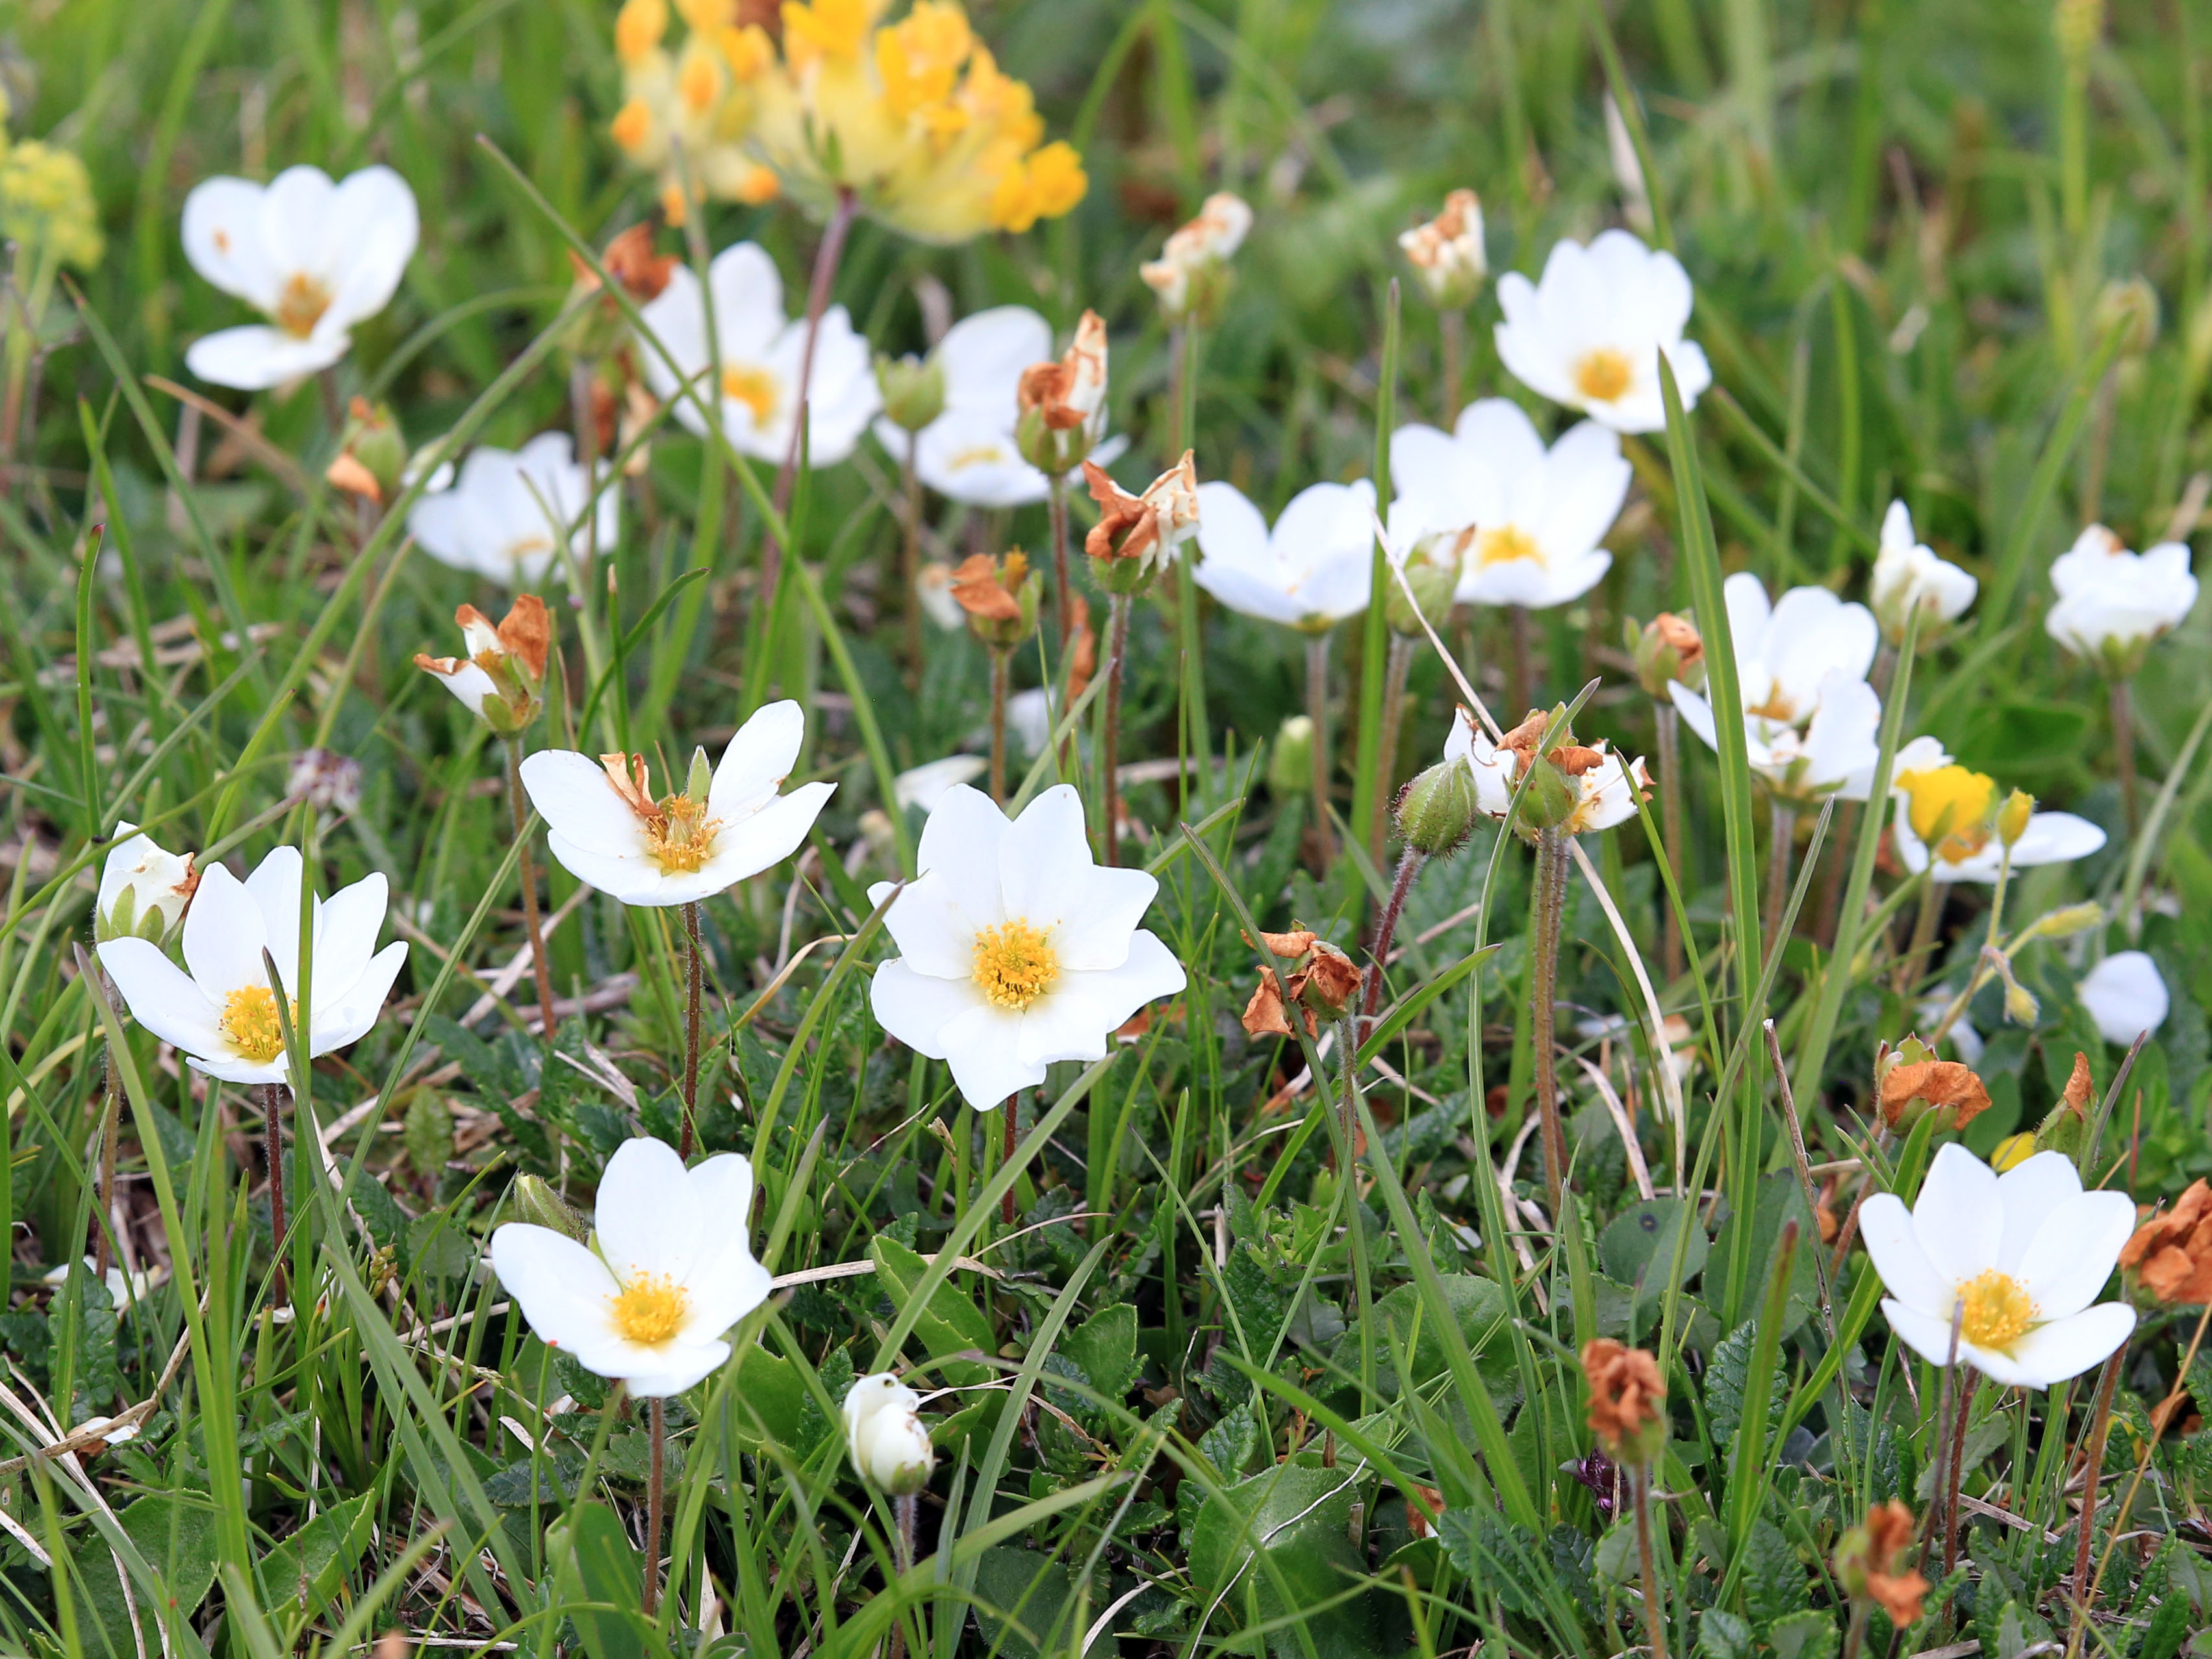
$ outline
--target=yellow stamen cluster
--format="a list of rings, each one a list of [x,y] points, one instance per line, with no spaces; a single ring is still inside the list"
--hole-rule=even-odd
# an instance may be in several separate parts
[[[1001,1010],[1018,1012],[1027,1009],[1051,991],[1061,969],[1047,934],[1024,920],[1016,919],[977,932],[973,945],[973,981],[987,1002]]]
[[[287,278],[278,295],[272,318],[281,330],[297,337],[307,338],[331,303],[331,296],[326,286],[313,276],[296,272]]]
[[[754,365],[734,363],[725,366],[720,375],[724,398],[744,404],[750,411],[756,428],[764,428],[773,418],[781,401],[781,384],[771,370]]]
[[[1600,347],[1585,353],[1576,364],[1573,373],[1575,386],[1583,397],[1593,402],[1609,403],[1620,398],[1629,388],[1632,379],[1632,367],[1626,355],[1612,348]]]
[[[655,1347],[672,1339],[682,1329],[688,1309],[688,1292],[666,1275],[646,1273],[629,1279],[610,1303],[611,1321],[617,1334],[626,1340],[641,1346]]]
[[[283,1052],[283,1028],[273,993],[266,986],[250,986],[228,992],[218,1022],[221,1030],[241,1058],[259,1065],[272,1061]],[[298,1010],[295,1000],[289,1010],[296,1023]]]
[[[665,797],[659,804],[659,823],[647,823],[649,853],[665,874],[691,873],[700,869],[713,853],[720,820],[708,817],[706,804],[679,794]]]
[[[1908,816],[1911,829],[1938,860],[1956,863],[1980,851],[1990,839],[1997,799],[1996,782],[1990,777],[1953,763],[1939,768],[1905,772],[1897,781],[1910,800]]]
[[[2035,1322],[2038,1308],[2024,1285],[1997,1269],[1989,1269],[1960,1286],[1960,1298],[1964,1310],[1960,1326],[1961,1339],[1984,1347],[2003,1348],[2025,1334]]]
[[[1517,527],[1508,526],[1481,532],[1476,538],[1474,556],[1477,566],[1485,567],[1518,561],[1540,562],[1542,556],[1534,539]]]
[[[1028,86],[1002,73],[954,0],[920,0],[895,24],[883,21],[888,0],[792,0],[782,7],[781,48],[758,24],[738,25],[731,0],[676,0],[689,35],[672,45],[669,0],[626,0],[614,29],[626,96],[610,131],[633,161],[662,173],[664,209],[678,223],[690,210],[685,184],[708,198],[760,204],[787,190],[824,213],[847,191],[869,213],[908,234],[935,242],[960,242],[994,228],[1018,232],[1072,210],[1088,188],[1079,155],[1065,143],[1048,143]]]

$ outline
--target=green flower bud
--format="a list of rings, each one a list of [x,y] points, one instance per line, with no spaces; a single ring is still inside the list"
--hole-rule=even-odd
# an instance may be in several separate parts
[[[512,1194],[517,1219],[563,1234],[581,1243],[590,1232],[580,1213],[564,1201],[548,1182],[535,1175],[526,1175],[516,1180]]]
[[[1475,780],[1471,767],[1462,760],[1447,758],[1417,775],[1401,791],[1395,807],[1397,825],[1407,845],[1429,857],[1447,855],[1466,842],[1481,813]]]
[[[713,780],[713,767],[702,745],[696,748],[689,767],[684,793],[687,799],[703,805],[708,799]]]
[[[1015,436],[1018,449],[1024,459],[1050,477],[1059,478],[1080,464],[1092,445],[1086,427],[1056,428],[1050,424],[1042,406],[1024,410],[1018,417]]]
[[[1394,574],[1386,589],[1384,606],[1388,626],[1401,635],[1421,636],[1424,618],[1431,628],[1440,628],[1449,617],[1460,577],[1465,547],[1472,531],[1426,535],[1417,541],[1404,560],[1402,586]],[[1409,588],[1414,603],[1408,605],[1407,594]]]
[[[924,360],[911,356],[896,359],[879,353],[875,362],[884,417],[906,432],[917,433],[939,417],[945,406],[945,385],[942,368],[934,356]]]
[[[1520,795],[1519,822],[1524,831],[1556,829],[1568,822],[1580,801],[1580,793],[1571,778],[1547,757],[1536,757],[1532,763]]]
[[[1311,787],[1314,757],[1314,726],[1310,717],[1301,714],[1284,719],[1269,759],[1267,779],[1271,793],[1285,799],[1302,794]]]
[[[1702,639],[1689,617],[1662,613],[1639,629],[1632,618],[1624,622],[1624,641],[1635,665],[1638,679],[1648,696],[1659,702],[1668,701],[1668,684],[1678,680],[1692,690],[1703,690],[1705,671]]]
[[[382,404],[373,406],[356,398],[351,407],[352,428],[347,445],[351,453],[377,482],[385,499],[390,499],[397,490],[410,453],[390,407]]]

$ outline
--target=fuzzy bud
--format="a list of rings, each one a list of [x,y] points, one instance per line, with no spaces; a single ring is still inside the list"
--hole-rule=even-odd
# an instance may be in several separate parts
[[[580,1214],[564,1201],[549,1183],[535,1175],[524,1175],[517,1180],[512,1191],[515,1215],[520,1221],[561,1233],[580,1243],[585,1242],[590,1231]]]
[[[917,433],[937,419],[944,410],[945,392],[943,368],[933,356],[926,360],[909,356],[896,360],[878,353],[876,361],[876,371],[885,419],[908,434]]]
[[[890,1373],[876,1373],[856,1379],[842,1404],[849,1454],[856,1471],[866,1483],[887,1494],[900,1497],[911,1496],[927,1484],[935,1459],[928,1433],[917,1415],[920,1397]]]
[[[1581,794],[1569,777],[1550,757],[1542,757],[1531,761],[1520,798],[1519,822],[1523,829],[1539,831],[1559,828],[1572,817]]]
[[[1269,758],[1267,777],[1271,793],[1287,799],[1304,794],[1311,786],[1314,756],[1314,725],[1310,716],[1301,714],[1285,718]]]
[[[1688,617],[1663,612],[1638,630],[1632,619],[1624,622],[1625,644],[1633,660],[1638,682],[1650,697],[1662,702],[1668,699],[1668,684],[1678,680],[1692,691],[1703,690],[1705,676],[1702,637]]]
[[[95,943],[124,937],[137,937],[159,945],[179,926],[199,879],[192,854],[176,854],[166,851],[128,823],[118,823],[115,840],[103,865],[94,915]]]
[[[2027,829],[2034,805],[2033,798],[2016,787],[2011,793],[1998,812],[1996,823],[1996,832],[2003,846],[2008,849],[2016,844]]]
[[[1419,773],[1401,790],[1395,806],[1396,823],[1406,845],[1429,857],[1443,856],[1454,852],[1468,840],[1482,812],[1473,768],[1461,759],[1446,759]]]

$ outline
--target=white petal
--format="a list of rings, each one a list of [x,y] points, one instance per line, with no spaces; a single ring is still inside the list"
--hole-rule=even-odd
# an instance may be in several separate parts
[[[1890,1296],[1909,1307],[1928,1311],[1948,1306],[1954,1288],[1938,1275],[1918,1243],[1910,1212],[1894,1194],[1881,1193],[1870,1195],[1860,1209],[1860,1231],[1869,1255]]]
[[[741,1233],[724,1242],[718,1253],[695,1266],[687,1285],[689,1294],[681,1340],[702,1343],[716,1339],[769,1297],[772,1278],[751,1254]],[[710,1225],[717,1218],[709,1211]]]
[[[2025,832],[2011,849],[2011,862],[2016,867],[2072,861],[2100,851],[2106,845],[2107,836],[2100,826],[2069,813],[2054,811],[2033,813]]]
[[[732,738],[714,772],[708,801],[710,815],[729,823],[759,811],[775,793],[796,765],[805,736],[804,714],[798,702],[787,699],[760,708]]]
[[[933,354],[942,368],[946,408],[976,411],[998,418],[1010,431],[1017,415],[1017,382],[1025,369],[1052,357],[1052,333],[1044,318],[1027,307],[1006,305],[980,311],[951,325]]]
[[[1042,792],[1006,830],[1000,853],[1001,893],[1006,915],[1022,918],[1048,933],[1059,927],[1066,917],[1077,912],[1085,897],[1093,865],[1085,831],[1083,807],[1074,787],[1064,783]]]
[[[376,947],[376,939],[387,910],[388,883],[382,872],[376,872],[339,890],[323,903],[319,913],[313,960],[314,979],[309,993],[318,1003],[343,996],[362,975]]]
[[[1962,1146],[1949,1142],[1938,1150],[1913,1208],[1914,1233],[1934,1272],[1955,1285],[1968,1281],[1996,1265],[2004,1218],[1993,1171]]]
[[[593,1220],[599,1250],[611,1267],[625,1280],[641,1273],[665,1275],[680,1285],[687,1281],[694,1264],[707,1246],[707,1217],[677,1151],[658,1139],[641,1136],[624,1141],[609,1160],[599,1181]]]
[[[1082,884],[1079,904],[1064,915],[1053,945],[1063,969],[1085,972],[1117,969],[1127,960],[1131,940],[1144,914],[1158,892],[1158,878],[1139,869],[1093,867]]]
[[[2046,1218],[2062,1206],[2081,1194],[2082,1186],[2072,1160],[2059,1152],[2047,1151],[2033,1155],[1998,1176],[1997,1190],[2005,1220],[1996,1263],[2002,1271],[2018,1277],[2023,1256]]]
[[[726,1343],[717,1340],[705,1343],[672,1342],[656,1349],[631,1348],[631,1364],[635,1367],[624,1378],[628,1393],[637,1398],[665,1398],[684,1392],[719,1370],[727,1360],[732,1351]]]
[[[408,944],[397,940],[376,954],[340,999],[326,1004],[318,1000],[312,1011],[311,1058],[346,1046],[365,1036],[380,1015],[393,983],[408,955]]]
[[[748,1227],[755,1183],[750,1161],[743,1155],[728,1152],[710,1157],[689,1171],[687,1178],[713,1228],[732,1231],[741,1241]]]
[[[295,847],[281,846],[271,850],[246,878],[244,889],[260,911],[266,944],[284,988],[296,990],[298,981],[298,951],[305,873],[301,854]],[[265,971],[257,961],[251,983],[265,983]]]
[[[599,1257],[565,1234],[529,1224],[508,1223],[495,1229],[491,1239],[490,1259],[502,1286],[520,1306],[533,1331],[550,1346],[569,1350],[603,1346],[608,1338],[609,1303],[620,1289]]]
[[[580,753],[547,749],[525,757],[520,770],[526,791],[550,831],[579,846],[609,857],[636,857],[645,849],[642,831],[637,815],[614,791],[600,765]]]
[[[135,1020],[162,1040],[190,1054],[213,1055],[227,1053],[228,1045],[219,1027],[220,1009],[154,944],[140,938],[121,938],[100,944],[96,953]]]
[[[939,977],[917,971],[912,963],[901,957],[878,965],[871,987],[871,1007],[878,1024],[893,1036],[927,1058],[947,1058],[946,1030],[959,1018],[986,1006],[969,977]]]
[[[1929,1362],[1940,1366],[1948,1364],[1952,1352],[1952,1314],[1948,1310],[1942,1316],[1910,1307],[1894,1298],[1884,1298],[1881,1304],[1882,1313],[1898,1338]],[[1958,1350],[1960,1359],[1972,1363],[1972,1352],[1961,1337]]]
[[[2127,951],[2106,957],[2077,986],[2076,996],[2107,1042],[2130,1046],[2141,1033],[2157,1031],[2170,1010],[2170,1000],[2164,981],[2151,957],[2141,951]]]
[[[1046,1075],[1045,1065],[1025,1061],[1018,1052],[1021,1018],[978,1002],[969,1012],[948,1024],[940,1033],[945,1058],[963,1097],[977,1110],[992,1110],[1019,1089],[1042,1083]]]
[[[2130,1335],[2137,1321],[2135,1310],[2124,1303],[2111,1302],[2040,1325],[2012,1345],[2005,1364],[1999,1365],[1985,1356],[1979,1367],[1996,1382],[2012,1386],[2045,1388],[2079,1375],[2102,1363]]]
[[[666,902],[657,897],[665,882],[659,866],[641,850],[631,854],[611,854],[579,845],[556,830],[548,834],[548,849],[562,867],[583,883],[627,904],[651,905]]]
[[[947,890],[947,898],[970,923],[969,933],[1006,920],[1000,883],[1000,850],[1009,826],[1002,811],[982,793],[963,785],[950,790],[926,822],[917,848],[917,870],[936,873]]]
[[[261,185],[242,179],[218,175],[200,182],[188,195],[183,209],[181,234],[185,252],[197,273],[216,288],[267,313],[276,304],[280,285],[268,262],[260,235]]]
[[[789,858],[803,842],[837,785],[825,781],[801,785],[736,823],[724,826],[716,835],[714,854],[693,877],[670,876],[665,884],[672,891],[696,887],[682,902],[718,893]]]
[[[225,866],[216,862],[204,871],[180,934],[185,965],[206,997],[217,1000],[239,988],[268,985],[268,973],[261,953],[267,940],[261,909],[245,886]]]
[[[2133,1202],[2124,1193],[2102,1190],[2082,1193],[2051,1211],[2021,1258],[2018,1276],[2033,1299],[2041,1320],[2058,1319],[2079,1311],[2096,1297],[2112,1274],[2121,1249],[2135,1229],[2136,1218]]]
[[[379,313],[388,304],[417,246],[419,221],[415,195],[402,177],[387,166],[375,165],[353,173],[337,187],[328,210],[344,236],[343,264],[325,319],[341,329]]]
[[[209,383],[244,391],[261,391],[303,379],[338,362],[350,347],[349,338],[342,332],[302,338],[264,325],[247,325],[219,331],[196,340],[185,351],[186,366],[194,375]]]

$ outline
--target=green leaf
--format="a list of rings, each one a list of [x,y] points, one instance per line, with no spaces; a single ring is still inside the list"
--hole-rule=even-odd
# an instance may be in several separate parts
[[[1262,1621],[1299,1617],[1298,1628],[1279,1629],[1270,1635],[1270,1646],[1279,1656],[1305,1655],[1301,1629],[1316,1659],[1354,1659],[1402,1650],[1407,1639],[1402,1597],[1368,1591],[1339,1601],[1366,1572],[1365,1562],[1347,1536],[1359,1484],[1352,1468],[1328,1469],[1294,1462],[1276,1466],[1229,1489],[1224,1499],[1208,1498],[1192,1531],[1188,1561],[1193,1581],[1207,1595],[1241,1612],[1248,1588]]]
[[[1813,1218],[1794,1171],[1781,1171],[1761,1177],[1750,1237],[1750,1270],[1747,1283],[1765,1284],[1771,1279],[1783,1228],[1788,1221],[1796,1221],[1801,1239],[1817,1238]],[[1775,1336],[1784,1341],[1802,1325],[1818,1303],[1818,1273],[1814,1249],[1799,1248],[1794,1255],[1784,1322]],[[1729,1229],[1715,1242],[1706,1285],[1728,1282],[1735,1230]]]
[[[1092,1391],[1110,1400],[1120,1401],[1134,1383],[1141,1368],[1136,1348],[1138,1322],[1134,1305],[1123,1301],[1103,1310],[1062,1338],[1056,1351],[1075,1363]]]
[[[948,1278],[940,1282],[914,1322],[913,1330],[932,1359],[942,1362],[937,1368],[947,1382],[957,1386],[981,1382],[994,1374],[989,1368],[971,1361],[947,1361],[947,1356],[970,1352],[994,1354],[997,1346],[991,1324],[973,1297]],[[896,1307],[909,1304],[930,1267],[917,1253],[879,1233],[871,1241],[879,1285]]]
[[[1777,1621],[1767,1634],[1768,1644],[1776,1659],[1833,1659],[1839,1647],[1839,1635],[1834,1617],[1826,1613],[1808,1611],[1787,1616]]]
[[[454,1151],[454,1128],[453,1113],[441,1095],[428,1088],[416,1091],[404,1115],[403,1141],[410,1165],[426,1187],[434,1190]]]
[[[1704,1268],[1711,1246],[1697,1220],[1695,1207],[1672,1197],[1641,1201],[1621,1212],[1604,1231],[1599,1240],[1599,1261],[1607,1275],[1638,1291],[1639,1301],[1655,1302],[1673,1284],[1685,1283]],[[1673,1273],[1678,1252],[1682,1259],[1679,1273]]]
[[[1761,1516],[1753,1522],[1745,1542],[1743,1581],[1745,1602],[1755,1628],[1763,1637],[1771,1635],[1778,1622],[1806,1608],[1809,1597],[1805,1570],[1791,1544],[1779,1528]]]
[[[1231,1409],[1200,1437],[1199,1449],[1224,1480],[1235,1480],[1245,1474],[1260,1450],[1261,1441],[1260,1428],[1249,1402],[1241,1402]]]
[[[1058,1627],[1054,1651],[1065,1650],[1072,1632],[1066,1626],[1076,1593],[1072,1574],[1065,1565],[1042,1553],[1002,1544],[983,1552],[976,1565],[975,1588],[981,1599],[975,1607],[976,1623],[985,1639],[1012,1659],[1042,1659],[1042,1642]]]
[[[566,1601],[608,1604],[611,1612],[573,1607],[569,1615],[590,1659],[657,1659],[666,1651],[641,1613],[641,1561],[611,1510],[592,1500],[575,1506],[565,1519],[549,1528],[546,1539],[550,1558],[556,1563],[561,1595]]]
[[[1752,1650],[1753,1638],[1749,1626],[1740,1617],[1719,1609],[1711,1609],[1699,1618],[1698,1650],[1700,1659],[1747,1659]]]
[[[1474,1274],[1438,1274],[1442,1297],[1492,1398],[1501,1407],[1511,1402],[1517,1387],[1517,1371],[1509,1344],[1496,1340],[1506,1330],[1510,1316],[1504,1291],[1494,1280]],[[1424,1388],[1445,1376],[1449,1364],[1443,1337],[1428,1316],[1417,1285],[1401,1284],[1376,1303],[1374,1311],[1378,1328],[1378,1391],[1394,1399],[1401,1388],[1396,1356],[1411,1341],[1408,1360],[1415,1386]],[[1336,1342],[1332,1357],[1356,1372],[1359,1349],[1356,1321]]]
[[[329,1604],[346,1577],[358,1563],[369,1540],[375,1492],[367,1491],[356,1498],[326,1510],[264,1554],[257,1568],[268,1612],[289,1612],[295,1624],[313,1619]]]
[[[216,1576],[220,1554],[216,1521],[210,1501],[201,1493],[180,1492],[149,1495],[120,1513],[118,1522],[148,1565],[161,1575],[167,1589],[173,1624],[191,1618],[207,1595]],[[114,1652],[128,1656],[137,1650],[112,1553],[95,1532],[82,1539],[73,1551],[76,1583]],[[131,1588],[149,1655],[162,1646],[157,1617],[143,1584],[134,1581]],[[98,1651],[96,1638],[87,1642],[88,1651]]]
[[[1710,1355],[1704,1382],[1705,1410],[1716,1445],[1733,1442],[1741,1425],[1751,1361],[1757,1340],[1757,1321],[1747,1321],[1717,1344]],[[1778,1361],[1768,1392],[1768,1428],[1771,1434],[1780,1421],[1784,1372]]]

